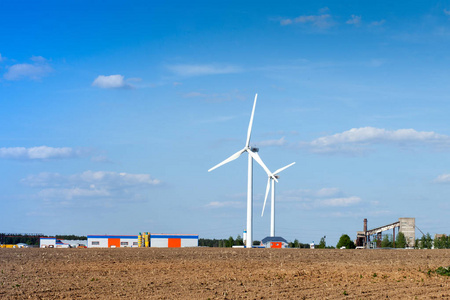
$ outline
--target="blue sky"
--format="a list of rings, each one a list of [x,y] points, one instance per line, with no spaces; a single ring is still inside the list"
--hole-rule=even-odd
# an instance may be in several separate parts
[[[207,170],[243,147],[254,95],[258,94],[251,144],[260,148],[259,154],[270,169],[274,170],[295,161],[296,165],[283,172],[277,187],[277,210],[276,233],[290,240],[317,241],[326,234],[328,244],[335,245],[343,232],[354,237],[366,217],[371,228],[394,222],[400,217],[415,217],[417,226],[424,232],[449,234],[450,150],[450,131],[448,126],[450,62],[450,2],[400,1],[395,2],[327,1],[228,2],[202,1],[110,1],[106,4],[99,1],[1,1],[0,12],[0,227],[5,232],[38,232],[48,234],[133,234],[142,231],[165,233],[198,233],[200,237],[217,238],[241,235],[246,225],[246,190],[247,162],[245,156],[210,173]],[[270,233],[270,213],[260,217],[267,177],[261,167],[254,165],[254,239],[261,239]]]

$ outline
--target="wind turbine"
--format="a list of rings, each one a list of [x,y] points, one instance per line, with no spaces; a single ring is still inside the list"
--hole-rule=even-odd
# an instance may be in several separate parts
[[[256,104],[257,98],[257,93],[255,97],[252,111],[247,133],[247,139],[244,148],[240,150],[223,161],[207,171],[209,172],[221,166],[238,158],[242,154],[247,151],[248,155],[248,179],[247,202],[247,231],[246,248],[252,248],[253,240],[253,232],[252,230],[253,224],[253,176],[252,172],[253,168],[253,158],[266,172],[270,178],[272,177],[276,182],[277,180],[274,175],[270,175],[271,173],[257,153],[259,149],[250,147],[250,141],[252,126]]]
[[[271,223],[270,236],[273,237],[275,236],[275,182],[279,177],[277,174],[291,166],[295,164],[295,162],[292,163],[284,167],[277,170],[273,173],[268,173],[268,179],[265,197],[263,208],[261,216],[263,216],[265,208],[266,202],[270,188],[270,185],[272,185],[271,202]]]

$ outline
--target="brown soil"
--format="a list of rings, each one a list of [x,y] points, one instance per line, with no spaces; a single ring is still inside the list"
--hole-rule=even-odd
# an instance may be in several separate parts
[[[187,299],[237,299],[241,298],[256,299],[379,299],[384,298],[411,299],[450,298],[450,277],[432,273],[438,266],[450,266],[450,250],[327,250],[295,249],[234,249],[212,248],[156,249],[151,248],[129,249],[0,249],[0,299],[11,299],[99,298],[106,299],[124,298]]]

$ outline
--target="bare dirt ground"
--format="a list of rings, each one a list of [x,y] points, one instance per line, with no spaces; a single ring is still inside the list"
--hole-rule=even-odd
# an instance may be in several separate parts
[[[121,298],[142,299],[280,299],[431,299],[450,299],[450,277],[428,272],[442,266],[450,266],[450,250],[357,250],[259,249],[189,248],[182,249],[127,248],[123,249],[0,249],[0,299],[61,299],[92,298],[109,299]]]

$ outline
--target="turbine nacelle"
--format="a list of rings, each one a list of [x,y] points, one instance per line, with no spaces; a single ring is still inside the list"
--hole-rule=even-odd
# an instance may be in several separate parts
[[[274,181],[278,182],[279,175],[276,175],[286,169],[295,164],[295,162],[294,162],[290,164],[277,170],[273,173],[268,173],[268,178],[266,190],[265,198],[261,216],[263,216],[268,195],[270,190],[270,186],[271,180],[276,180]],[[275,196],[273,195],[272,195],[273,197]]]

